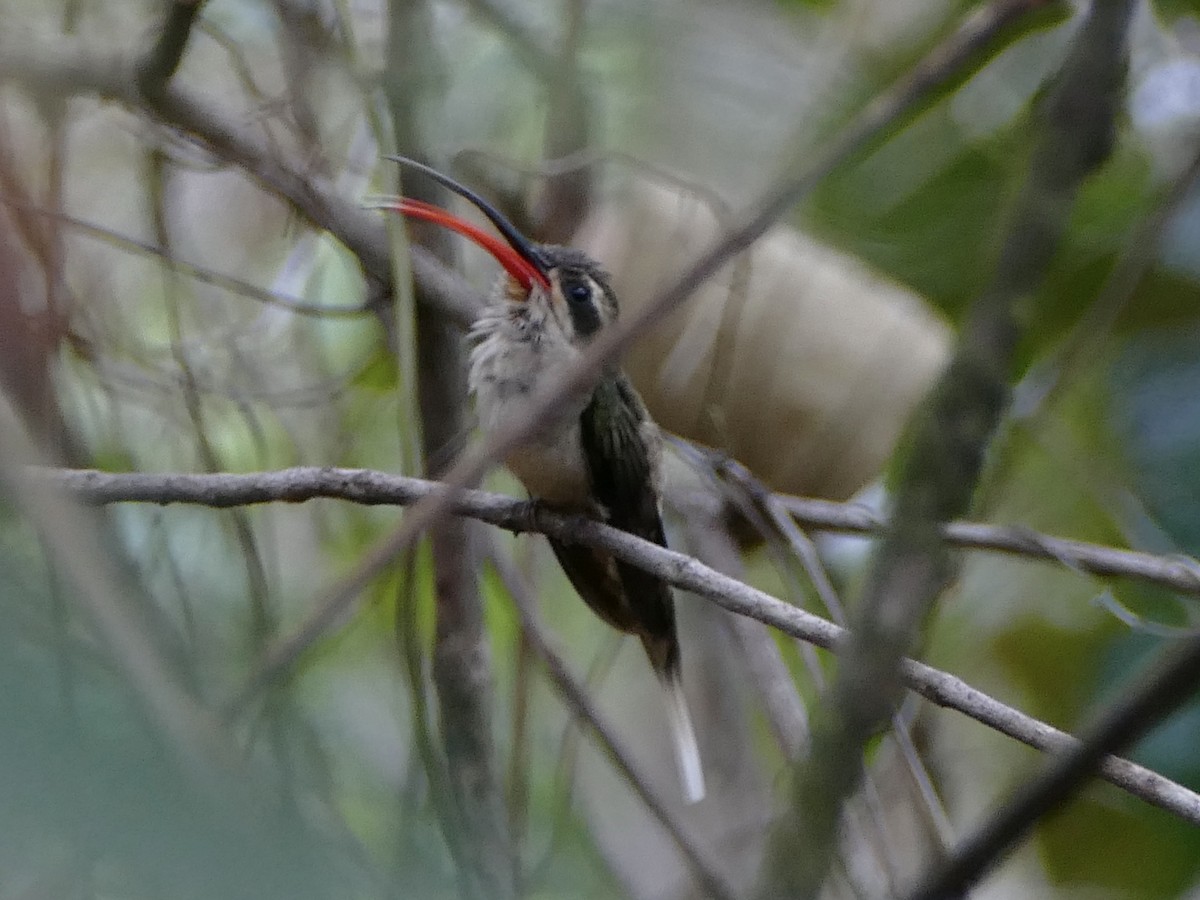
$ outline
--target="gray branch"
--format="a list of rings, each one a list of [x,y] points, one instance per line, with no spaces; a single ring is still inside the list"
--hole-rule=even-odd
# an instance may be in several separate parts
[[[1200,562],[1185,556],[1162,556],[1045,535],[1023,526],[1001,526],[959,521],[942,526],[941,537],[949,544],[970,549],[989,550],[1017,556],[1055,562],[1077,571],[1103,577],[1126,576],[1156,584],[1178,593],[1200,596]],[[797,522],[811,529],[850,534],[872,535],[881,533],[887,524],[885,518],[861,505],[785,496],[779,500]]]
[[[369,470],[326,467],[296,467],[268,472],[203,475],[187,474],[113,473],[91,470],[35,468],[28,470],[32,477],[47,479],[73,493],[79,500],[98,505],[126,502],[198,505],[219,508],[278,502],[304,502],[319,498],[341,499],[364,505],[410,505],[440,490],[441,483]],[[942,537],[953,546],[1060,563],[1076,571],[1104,577],[1131,577],[1187,595],[1200,596],[1200,562],[1190,557],[1157,555],[1047,535],[1023,526],[1001,526],[963,521],[943,525]],[[887,522],[882,516],[858,504],[778,495],[779,500],[800,524],[809,530],[869,536],[881,534]],[[465,494],[455,509],[456,514],[469,516],[511,530],[522,530],[517,500],[500,495],[476,491]]]
[[[287,165],[261,138],[235,118],[171,81],[161,86],[152,103],[143,93],[136,65],[119,56],[96,53],[93,49],[69,40],[34,42],[0,36],[0,80],[10,80],[40,94],[68,96],[88,94],[111,100],[193,137],[217,156],[244,169],[264,190],[287,201],[306,220],[333,235],[357,257],[366,275],[378,285],[390,284],[390,258],[385,228],[377,215],[361,209],[354,199],[343,198],[326,180]],[[432,304],[460,325],[470,325],[479,309],[480,297],[465,281],[421,248],[412,248],[413,273]]]
[[[305,467],[272,472],[206,475],[178,474],[108,473],[91,470],[25,469],[27,477],[65,490],[77,500],[93,504],[140,502],[163,504],[184,503],[219,508],[274,502],[305,502],[322,496],[368,505],[413,505],[445,490],[440,483],[364,470]],[[563,540],[603,548],[622,559],[736,613],[764,622],[791,636],[836,651],[847,636],[845,630],[682,555],[589,519],[558,515],[505,496],[474,490],[459,491],[451,502],[452,512],[517,532],[540,531]],[[937,705],[958,711],[1028,746],[1057,754],[1078,745],[1073,737],[987,695],[953,675],[910,659],[900,665],[904,685]],[[1100,777],[1134,796],[1170,812],[1195,825],[1200,825],[1200,796],[1154,772],[1123,759],[1107,755],[1099,766]],[[1077,551],[1104,559],[1112,572],[1146,578],[1143,565],[1127,571],[1118,562],[1126,551],[1064,541]],[[819,503],[822,521],[808,522],[814,528],[843,526],[862,511],[850,506],[841,507],[847,518],[839,519],[837,504]],[[987,550],[1006,530],[964,524],[961,528],[978,530],[983,540],[978,546]],[[1004,552],[1024,552],[1015,543]],[[285,637],[283,644],[290,647],[294,639]],[[264,674],[255,683],[270,680]],[[1039,540],[1060,541],[1036,535]],[[268,674],[273,678],[283,667]]]
[[[1128,694],[1122,697],[1102,716],[1084,730],[1082,736],[1050,761],[1038,777],[1024,783],[1013,798],[963,841],[947,859],[934,868],[934,872],[909,895],[907,900],[930,900],[962,896],[1041,818],[1075,794],[1109,753],[1129,747],[1191,697],[1200,678],[1200,636],[1172,645]]]
[[[461,896],[478,900],[511,900],[517,895],[518,862],[508,824],[493,729],[494,679],[480,587],[478,557],[465,520],[446,518],[434,524],[427,533],[433,568],[434,620],[432,671],[445,762],[430,759],[446,782],[451,811],[442,828],[457,828],[462,834],[446,835],[458,868]],[[397,351],[401,358],[414,353],[424,473],[435,476],[458,453],[468,431],[466,349],[458,331],[425,300],[422,284],[415,289],[418,308],[410,313],[398,296],[393,306]],[[432,32],[433,10],[427,0],[389,0],[386,64],[382,84],[397,150],[419,158],[425,156],[417,108],[440,98],[445,66],[435,42],[412,39]],[[447,265],[453,265],[455,247],[447,231],[430,227],[412,231],[422,246]],[[449,200],[443,188],[419,173],[405,173],[404,194],[445,207]],[[405,346],[403,316],[412,315],[412,344]]]

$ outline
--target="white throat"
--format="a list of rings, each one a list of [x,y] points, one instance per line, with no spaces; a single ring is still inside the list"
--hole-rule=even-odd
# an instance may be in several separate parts
[[[471,335],[476,342],[470,357],[469,385],[475,399],[480,425],[485,432],[493,432],[506,422],[525,415],[531,398],[561,380],[563,372],[580,357],[581,350],[573,345],[564,326],[543,295],[524,301],[503,300],[488,307],[472,328]],[[505,462],[534,497],[560,505],[586,506],[591,490],[579,436],[579,417],[590,398],[590,389],[576,398],[559,422],[542,432],[508,458]]]

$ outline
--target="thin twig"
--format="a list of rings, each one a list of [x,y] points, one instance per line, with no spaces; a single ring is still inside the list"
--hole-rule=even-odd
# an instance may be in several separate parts
[[[184,261],[173,255],[166,256],[160,248],[103,226],[43,207],[29,206],[13,201],[0,194],[0,202],[20,211],[43,217],[77,230],[97,240],[127,249],[138,254],[157,259],[170,268],[202,283],[288,310],[299,315],[330,318],[360,316],[369,310],[366,305],[331,306],[312,303],[265,289],[230,275]]]
[[[501,6],[492,0],[466,0],[465,6],[479,18],[490,25],[514,47],[517,60],[528,67],[531,73],[547,84],[551,84],[557,69],[557,57],[552,51],[544,47],[525,24],[518,21],[509,9]]]
[[[355,201],[339,195],[325,178],[288,166],[264,141],[235,118],[171,81],[164,86],[157,101],[151,105],[141,92],[129,65],[121,56],[97,55],[93,49],[69,39],[39,43],[9,39],[0,35],[0,79],[10,79],[39,92],[64,95],[89,94],[113,100],[193,137],[216,156],[245,170],[266,191],[287,200],[308,221],[332,234],[357,257],[367,275],[378,285],[390,281],[390,255],[385,230],[378,217],[361,209]],[[419,248],[412,248],[413,273],[437,308],[459,324],[470,325],[480,306],[478,293],[462,278]]]
[[[1200,562],[1186,556],[1162,556],[1046,535],[1023,526],[1005,526],[959,521],[942,526],[941,536],[949,544],[963,548],[994,551],[1017,556],[1056,562],[1074,570],[1102,577],[1125,576],[1157,584],[1179,593],[1200,596]],[[811,529],[850,534],[873,535],[881,533],[887,524],[885,518],[864,506],[852,503],[839,503],[817,499],[780,496],[779,500],[799,523]]]
[[[265,502],[302,502],[319,497],[332,497],[367,505],[415,505],[445,491],[439,483],[363,470],[306,467],[260,473],[208,475],[116,473],[31,467],[22,470],[29,479],[48,483],[68,491],[80,502],[103,504],[120,502],[185,503],[221,508]],[[712,600],[730,611],[762,621],[793,637],[836,651],[847,634],[842,628],[711,569],[690,558],[589,519],[559,515],[506,496],[473,490],[458,491],[451,503],[451,511],[513,531],[540,531],[565,541],[599,547],[683,589]],[[1035,749],[1057,752],[1074,745],[1074,738],[975,689],[956,676],[908,659],[900,670],[906,686],[938,705],[961,712]],[[1160,775],[1124,760],[1109,756],[1100,766],[1101,776],[1114,785],[1193,824],[1200,825],[1200,796]],[[309,645],[294,637],[275,648],[263,669],[255,673],[229,705],[239,707],[289,667]]]
[[[737,895],[693,837],[677,818],[638,765],[613,726],[599,709],[559,653],[555,650],[538,614],[531,594],[517,577],[513,566],[502,564],[502,554],[492,554],[500,575],[513,601],[532,648],[545,667],[551,682],[565,704],[593,733],[600,748],[648,810],[673,839],[691,870],[708,895],[719,900],[733,900]]]
[[[799,527],[781,498],[770,491],[765,484],[739,463],[726,457],[702,450],[698,455],[712,466],[710,470],[725,475],[744,496],[743,503],[757,505],[766,531],[774,531],[790,549],[793,556],[799,560],[830,617],[839,626],[845,627],[848,621],[843,604],[814,543]],[[944,807],[932,784],[932,780],[916,748],[907,722],[898,709],[892,716],[892,736],[918,790],[932,833],[945,849],[952,844],[954,831]],[[868,802],[879,793],[869,779],[866,784]]]
[[[842,605],[816,554],[816,549],[784,511],[773,509],[769,491],[739,463],[679,439],[672,439],[676,449],[686,458],[707,462],[710,456],[718,457],[724,474],[734,476],[731,483],[720,481],[714,468],[702,464],[700,471],[712,485],[717,497],[728,494],[738,511],[769,544],[779,572],[785,583],[787,601],[804,607],[806,593],[795,570],[796,556],[835,624],[845,627]],[[867,772],[862,791],[862,803],[848,810],[845,842],[836,861],[847,883],[858,897],[864,895],[863,864],[867,858],[876,863],[871,876],[887,885],[897,882],[898,858],[893,837],[885,823],[881,793],[874,773]],[[820,694],[827,686],[826,673],[814,647],[800,641],[800,653],[814,688]],[[803,757],[811,732],[807,731],[801,751],[790,755],[787,760],[793,764]],[[856,839],[872,849],[870,853],[861,853],[853,843]],[[782,513],[784,523],[782,527],[775,520]],[[894,727],[904,729],[904,723],[897,722]]]

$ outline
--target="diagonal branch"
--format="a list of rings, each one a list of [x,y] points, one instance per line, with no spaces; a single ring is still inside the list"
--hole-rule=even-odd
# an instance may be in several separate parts
[[[266,304],[289,310],[297,315],[328,318],[361,316],[370,310],[366,304],[346,305],[329,305],[317,304],[262,288],[231,275],[182,260],[175,255],[165,255],[160,247],[97,224],[46,208],[15,201],[0,194],[0,203],[20,212],[46,219],[74,230],[109,245],[125,249],[131,253],[158,260],[169,268],[201,283]]]
[[[534,599],[512,564],[497,553],[492,553],[492,560],[515,606],[523,629],[534,651],[545,667],[549,679],[565,705],[595,736],[597,745],[638,796],[651,814],[673,839],[698,882],[704,886],[707,896],[721,900],[733,900],[736,893],[692,834],[653,787],[651,781],[636,763],[632,754],[608,719],[592,700],[584,685],[573,674],[565,659],[555,649],[550,636],[536,609]]]
[[[960,896],[1001,859],[1010,847],[1028,832],[1039,819],[1077,793],[1106,754],[1127,748],[1193,696],[1200,677],[1200,636],[1171,645],[1153,668],[1123,697],[1084,731],[1080,739],[1053,759],[1038,777],[1023,784],[1014,798],[980,826],[908,896],[908,900],[937,900],[944,897]]]
[[[195,20],[204,4],[204,0],[172,0],[161,28],[152,46],[145,55],[135,66],[137,83],[144,96],[152,102],[161,96],[167,84],[179,67]]]
[[[760,896],[773,897],[783,893],[806,899],[818,896],[834,856],[843,805],[861,784],[865,744],[887,723],[899,699],[901,660],[914,644],[939,595],[954,576],[957,564],[940,537],[940,523],[965,514],[971,503],[989,442],[1007,405],[1018,343],[1031,316],[1027,308],[1044,277],[1068,223],[1075,197],[1085,179],[1106,160],[1111,149],[1125,68],[1125,37],[1133,0],[1095,0],[1082,22],[1061,69],[1036,110],[1034,141],[1027,178],[1015,205],[990,285],[971,307],[955,355],[909,424],[895,491],[895,512],[872,558],[851,637],[828,695],[814,718],[811,752],[796,768],[788,812],[775,829],[764,867]]]
[[[206,475],[174,474],[114,474],[91,470],[25,469],[28,478],[63,488],[84,503],[102,504],[121,502],[186,503],[221,508],[268,502],[302,502],[323,496],[369,505],[415,505],[444,490],[438,483],[370,471],[310,467],[258,473]],[[601,548],[680,587],[704,597],[733,612],[759,620],[801,640],[836,651],[846,638],[846,630],[716,571],[683,554],[671,551],[594,521],[538,509],[532,512],[526,502],[480,490],[460,491],[452,501],[452,512],[517,532],[538,531],[561,539]],[[957,711],[1027,745],[1046,752],[1063,752],[1078,744],[1073,737],[987,695],[953,675],[907,659],[901,663],[901,677],[907,687],[939,706]],[[1098,767],[1102,779],[1195,825],[1200,825],[1200,796],[1157,773],[1110,755]],[[283,673],[310,644],[291,641],[277,647],[266,667],[251,678],[233,705],[240,705]]]
[[[339,196],[328,180],[288,165],[265,142],[236,118],[172,82],[165,85],[151,104],[139,89],[135,67],[119,56],[98,54],[90,48],[68,40],[35,43],[0,37],[0,80],[10,80],[48,95],[92,95],[116,102],[192,136],[215,155],[244,169],[263,189],[288,201],[308,222],[331,233],[357,257],[367,276],[380,285],[390,281],[390,255],[385,229],[377,217],[360,208],[355,201]],[[465,281],[420,248],[412,248],[413,275],[426,290],[431,303],[457,323],[469,326],[480,306],[480,297]]]

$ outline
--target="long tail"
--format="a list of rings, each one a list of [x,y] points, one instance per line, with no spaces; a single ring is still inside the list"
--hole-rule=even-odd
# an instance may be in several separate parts
[[[698,745],[679,675],[677,671],[663,674],[660,680],[663,685],[674,748],[685,798],[688,803],[694,803],[704,798],[706,791],[704,776]]]

